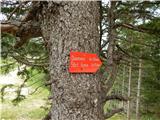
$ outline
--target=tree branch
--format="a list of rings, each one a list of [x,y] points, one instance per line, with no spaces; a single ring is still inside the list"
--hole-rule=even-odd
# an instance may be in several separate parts
[[[36,16],[36,14],[37,14],[40,9],[41,11],[40,5],[40,1],[32,1],[32,5],[31,9],[27,12],[26,16],[24,16],[24,19],[23,17],[22,22],[26,22],[32,20],[34,20]]]
[[[19,27],[17,25],[9,23],[9,22],[5,23],[1,23],[0,25],[2,34],[3,33],[8,33],[13,35],[14,37],[19,29]]]
[[[15,48],[19,48],[20,47],[25,43],[31,38],[37,37],[41,37],[42,36],[40,26],[38,21],[37,23],[36,13],[37,15],[38,10],[42,10],[40,9],[40,5],[39,2],[32,2],[32,6],[30,10],[23,20],[20,21],[22,22],[18,22],[18,24],[14,21],[9,21],[1,23],[1,32],[4,33],[9,33],[16,37],[19,37],[20,39],[20,41],[17,41],[16,45],[15,43]],[[19,8],[15,9],[14,9],[12,13],[13,13]],[[26,2],[21,2],[24,3]]]
[[[130,57],[132,57],[137,59],[137,57],[131,55],[124,50],[118,45],[116,45],[117,48],[126,55]]]
[[[29,94],[32,95],[40,89],[38,88],[40,88],[45,85],[43,84],[41,85],[34,89],[35,90],[31,93]]]
[[[108,38],[109,44],[107,50],[107,64],[105,68],[106,72],[108,72],[108,75],[106,76],[105,74],[104,77],[105,77],[104,88],[106,92],[109,92],[110,89],[113,85],[116,77],[117,69],[117,65],[114,60],[115,43],[115,39],[114,39],[116,35],[116,33],[115,29],[113,29],[114,24],[115,26],[115,22],[114,18],[115,16],[113,11],[115,10],[116,1],[111,1],[111,6],[108,11],[108,14],[110,18],[108,22],[109,23],[108,34]],[[107,77],[107,79],[105,78]]]
[[[116,78],[117,72],[118,68],[117,70],[118,66],[114,63],[112,66],[112,70],[107,70],[108,74],[107,73],[107,78],[106,80],[106,75],[103,75],[103,76],[105,80],[103,84],[102,90],[103,90],[102,100],[102,104],[105,104],[106,100],[106,95],[112,87],[114,83]]]
[[[128,101],[128,98],[125,97],[121,95],[109,95],[111,96],[106,96],[105,101],[114,100],[124,101]]]
[[[7,22],[1,23],[1,32],[3,33],[7,33],[11,34],[16,37],[20,38],[20,40],[16,42],[15,46],[13,47],[17,48],[21,47],[24,44],[31,38],[37,37],[41,37],[42,36],[40,26],[39,28],[39,23],[35,21],[30,21],[22,23],[23,22],[8,21],[10,22]]]
[[[111,111],[110,112],[105,114],[105,119],[107,119],[113,116],[117,113],[119,113],[125,110],[123,109],[125,108],[118,108],[120,109],[115,109]]]
[[[131,24],[127,23],[123,23],[121,24],[117,24],[113,27],[115,28],[122,27],[130,29],[136,31],[150,34],[154,34],[158,35],[159,31],[158,30],[155,34],[155,30],[154,33],[152,29],[151,31],[150,29],[139,26],[135,26]]]
[[[134,44],[136,44],[148,47],[154,47],[153,43],[151,44],[142,43],[140,40],[140,42],[136,41],[133,41]],[[126,38],[122,37],[118,36],[120,37],[116,37],[116,39],[123,40],[125,41],[123,42],[131,42]],[[137,39],[140,39],[138,36]]]
[[[125,55],[132,58],[137,59],[141,59],[146,60],[153,61],[153,60],[144,56],[140,56],[136,55],[134,56],[132,55],[125,51],[128,51],[123,49],[118,45],[116,45],[117,48],[125,54],[123,55]]]
[[[46,67],[50,64],[46,63],[36,63],[30,62],[26,60],[21,57],[16,56],[12,55],[10,56],[13,57],[16,61],[26,65],[31,66],[44,67]]]
[[[16,7],[15,8],[11,13],[8,18],[9,21],[10,19],[15,12],[23,5],[21,4],[25,4],[29,2],[30,1],[26,1],[24,2],[18,3],[20,4]]]
[[[31,38],[40,37],[42,36],[40,26],[39,28],[39,23],[35,21],[29,21],[21,25],[21,28],[20,26],[19,30],[16,35],[20,38],[20,41],[15,44],[15,48],[19,48],[20,47],[25,43]]]

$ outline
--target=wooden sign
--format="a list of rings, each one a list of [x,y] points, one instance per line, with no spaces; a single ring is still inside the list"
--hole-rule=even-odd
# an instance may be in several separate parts
[[[75,52],[71,51],[70,54],[70,61],[69,72],[72,73],[94,73],[99,69],[102,64],[102,63],[98,56],[95,54],[86,53],[82,52]]]

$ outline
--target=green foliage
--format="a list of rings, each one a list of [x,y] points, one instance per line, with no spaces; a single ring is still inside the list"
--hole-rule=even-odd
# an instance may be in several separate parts
[[[2,39],[1,44],[2,48],[1,46],[1,56],[4,60],[5,59],[7,58],[9,53],[12,52],[13,46],[14,45],[16,41],[15,37],[14,37],[9,34],[2,34],[1,39]]]
[[[2,58],[0,65],[1,64],[0,74],[6,74],[10,72],[15,69],[18,65],[16,63],[13,59],[7,58],[7,60],[3,60]]]
[[[45,113],[46,115],[47,113],[48,112],[43,109],[40,109],[38,108],[33,110],[29,112],[28,113],[28,117],[36,119],[43,118]]]
[[[2,86],[1,91],[0,89],[1,95],[1,100],[2,104],[4,101],[4,97],[6,93],[5,92],[6,87],[7,88],[11,88],[15,85],[11,84],[6,85]]]
[[[145,69],[144,71],[145,75],[143,78],[143,89],[144,87],[143,93],[142,91],[144,98],[143,97],[144,104],[143,102],[144,106],[143,112],[146,113],[146,110],[147,112],[148,110],[147,115],[149,111],[150,114],[152,115],[156,114],[160,114],[156,112],[159,111],[160,105],[160,79],[159,74],[160,74],[158,62],[157,61],[157,65],[155,62],[151,63],[150,62],[150,66],[149,69]]]
[[[18,105],[18,103],[19,103],[26,98],[24,95],[18,95],[18,97],[17,97],[13,100],[12,101],[13,105]]]
[[[117,114],[119,115],[116,115],[106,120],[124,120],[125,119],[125,115],[121,114]]]
[[[149,113],[147,114],[141,117],[143,118],[140,119],[145,120],[158,120],[160,119],[155,116],[156,115],[150,114]]]
[[[14,46],[16,42],[16,38],[12,36],[9,34],[2,34],[2,52],[1,50],[2,55],[1,68],[0,70],[1,74],[6,74],[18,68],[18,72],[17,74],[20,78],[24,80],[22,84],[17,88],[17,85],[12,86],[16,89],[17,96],[12,101],[14,105],[18,105],[21,102],[26,98],[25,96],[21,95],[21,90],[25,87],[27,87],[32,86],[35,90],[34,89],[32,93],[29,94],[33,94],[36,93],[39,89],[43,87],[45,89],[46,89],[45,82],[48,78],[48,72],[47,67],[44,67],[34,66],[34,64],[42,64],[47,62],[48,56],[48,52],[45,47],[43,42],[42,38],[38,38],[32,39],[26,44],[22,47],[18,49],[14,49],[13,45]],[[23,69],[19,68],[22,67],[25,63],[25,67]],[[29,67],[27,63],[32,63],[31,64],[31,65],[29,64]]]
[[[148,23],[142,25],[142,27],[146,28],[144,29],[149,29],[152,33],[157,34],[159,37],[160,30],[160,26],[159,28],[160,24],[160,18],[157,18],[153,19],[153,20],[148,22]]]
[[[42,88],[42,92],[40,92],[30,96],[27,96],[27,99],[22,100],[18,106],[14,106],[10,101],[6,101],[2,104],[1,115],[1,119],[8,120],[19,120],[23,119],[30,120],[39,120],[43,118],[48,112],[48,109],[44,109],[40,107],[43,106],[50,108],[50,103],[45,101],[48,101],[46,100],[49,94],[49,91],[45,89]]]

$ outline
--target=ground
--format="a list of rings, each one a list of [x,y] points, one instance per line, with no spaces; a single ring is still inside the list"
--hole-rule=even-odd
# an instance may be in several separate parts
[[[39,120],[43,118],[48,111],[46,107],[46,106],[49,107],[49,106],[46,100],[48,97],[49,92],[47,89],[41,88],[34,94],[32,95],[28,95],[29,92],[32,91],[32,87],[27,88],[27,87],[22,90],[22,94],[26,96],[26,99],[25,99],[19,103],[19,104],[15,106],[11,101],[16,95],[15,92],[16,88],[9,88],[5,90],[10,93],[6,94],[8,95],[5,95],[5,99],[3,103],[1,101],[0,108],[1,113],[0,117],[0,120]],[[1,75],[0,78],[0,88],[5,85],[10,84],[18,85],[22,83],[22,80],[16,76],[17,72],[16,70],[6,75]]]

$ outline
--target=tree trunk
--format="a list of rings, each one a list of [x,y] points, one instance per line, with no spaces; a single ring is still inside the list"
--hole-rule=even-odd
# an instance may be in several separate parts
[[[136,120],[140,120],[139,108],[140,106],[140,93],[141,83],[142,69],[142,61],[140,58],[139,63],[139,72],[138,81],[137,92],[136,105]]]
[[[129,74],[128,87],[128,98],[132,97],[131,96],[131,84],[132,70],[132,62],[130,62],[129,65]],[[131,116],[130,113],[130,99],[128,100],[127,111],[127,120],[128,120],[132,119],[129,117]]]
[[[122,81],[122,96],[125,96],[125,76],[126,72],[125,68],[126,66],[124,64],[123,68],[123,72]],[[124,102],[126,101],[122,101],[122,105],[121,105],[124,109],[125,105]]]
[[[48,46],[50,50],[50,57],[49,61],[50,65],[50,75],[52,82],[51,89],[52,87],[53,102],[52,100],[51,119],[54,120],[104,120],[103,113],[103,107],[101,103],[101,84],[100,80],[101,78],[99,73],[93,74],[88,74],[84,73],[80,74],[73,74],[69,73],[68,69],[69,65],[69,55],[70,51],[78,51],[85,52],[94,53],[98,54],[99,50],[99,33],[98,29],[99,15],[99,6],[98,2],[83,2],[60,2],[41,2],[42,9],[40,18],[42,19],[41,24],[42,33],[45,41],[48,41]]]
[[[110,1],[110,6],[108,10],[108,19],[109,17],[108,22],[108,42],[109,42],[107,50],[107,57],[108,57],[107,61],[107,65],[106,70],[108,74],[107,79],[105,82],[106,82],[106,86],[105,90],[106,88],[106,92],[107,94],[113,85],[116,78],[117,72],[117,65],[114,59],[115,53],[116,53],[115,50],[115,39],[117,35],[115,28],[114,30],[115,22],[115,15],[114,11],[116,6],[116,1]]]

